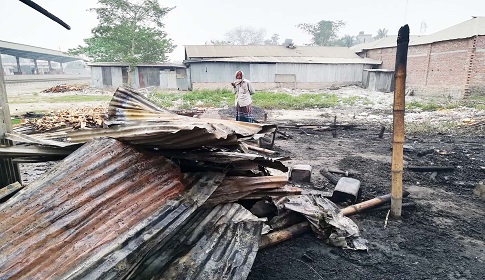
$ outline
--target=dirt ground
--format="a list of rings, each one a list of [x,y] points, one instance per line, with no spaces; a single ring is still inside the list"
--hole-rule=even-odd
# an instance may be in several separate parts
[[[412,194],[403,202],[416,205],[403,210],[403,217],[399,220],[390,219],[385,229],[384,224],[387,211],[373,211],[351,216],[361,230],[361,235],[369,241],[369,252],[357,252],[328,246],[309,233],[259,252],[248,279],[446,279],[482,279],[485,274],[485,201],[473,193],[473,189],[485,178],[485,135],[483,130],[464,129],[434,130],[406,134],[405,166],[455,166],[455,171],[435,174],[404,171],[403,186]],[[380,105],[381,109],[371,108],[367,105],[300,111],[268,111],[268,122],[279,124],[300,123],[314,124],[327,123],[337,115],[339,123],[346,122],[356,124],[355,128],[338,130],[336,139],[330,131],[316,132],[310,129],[280,129],[293,138],[287,140],[277,136],[274,149],[281,156],[289,156],[288,167],[297,164],[310,164],[313,168],[311,188],[330,191],[333,186],[318,171],[323,168],[335,168],[359,173],[356,178],[361,181],[362,200],[389,193],[391,174],[391,151],[392,135],[389,130],[392,119],[389,100]],[[430,112],[406,112],[407,123],[440,123],[484,116],[484,112],[466,109]],[[53,163],[20,166],[25,184],[30,182],[52,167]],[[233,109],[207,111],[206,117],[233,118]],[[388,128],[382,140],[377,137],[381,124]],[[255,108],[256,117],[261,120],[265,112]],[[380,95],[376,95],[377,100],[382,99]],[[367,92],[357,92],[369,96]],[[421,153],[431,150],[429,154]]]
[[[404,172],[403,185],[411,194],[404,202],[412,202],[417,206],[404,209],[402,220],[389,220],[386,229],[384,224],[387,211],[363,213],[351,217],[359,226],[363,237],[369,241],[369,252],[358,252],[331,247],[326,245],[309,233],[268,249],[260,251],[248,279],[451,279],[482,279],[485,274],[485,201],[473,194],[473,189],[480,181],[485,179],[485,172],[480,168],[485,165],[485,137],[479,134],[471,135],[467,132],[457,131],[452,135],[428,133],[408,135],[406,141],[405,165],[428,166],[455,166],[455,172],[439,173],[434,177],[429,173]],[[313,166],[312,180],[314,189],[330,190],[332,186],[319,172],[324,167],[357,172],[363,190],[362,200],[389,193],[390,189],[391,170],[390,166],[392,135],[387,132],[382,140],[378,138],[379,127],[362,125],[352,129],[339,131],[335,139],[330,131],[308,135],[300,130],[282,130],[294,138],[286,140],[277,138],[275,149],[283,156],[291,156],[290,164],[309,164]],[[421,157],[421,152],[431,149],[440,150]]]

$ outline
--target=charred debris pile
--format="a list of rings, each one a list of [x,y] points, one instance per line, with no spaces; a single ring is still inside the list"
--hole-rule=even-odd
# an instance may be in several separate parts
[[[256,145],[263,139],[273,140],[277,129],[276,125],[238,122],[229,120],[195,118],[176,114],[158,106],[134,91],[118,88],[109,104],[108,117],[95,127],[81,126],[76,129],[59,127],[37,134],[35,129],[24,126],[5,136],[15,145],[0,148],[0,156],[19,162],[59,161],[54,168],[27,186],[16,183],[0,188],[0,278],[51,279],[246,279],[258,251],[311,229],[327,244],[355,250],[367,250],[366,241],[360,236],[358,226],[346,216],[368,207],[386,202],[388,197],[376,198],[374,202],[354,205],[341,209],[330,200],[353,200],[359,193],[359,183],[351,180],[338,181],[334,194],[306,190],[288,180],[288,169],[283,163],[284,158],[270,157],[272,151]],[[305,179],[306,168],[293,167],[292,180]]]

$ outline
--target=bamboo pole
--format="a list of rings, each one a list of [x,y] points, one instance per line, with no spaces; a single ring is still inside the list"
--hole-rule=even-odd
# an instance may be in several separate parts
[[[355,214],[384,204],[389,203],[389,201],[393,201],[391,200],[391,196],[392,195],[388,194],[387,195],[383,195],[363,202],[353,205],[351,205],[341,210],[342,215],[346,216]],[[402,196],[406,198],[409,194],[409,192],[405,191],[404,191]]]
[[[8,103],[4,77],[4,73],[1,59],[0,55],[0,146],[11,146],[12,142],[4,138],[6,133],[12,132],[11,118]],[[17,164],[13,163],[11,159],[0,159],[0,188],[4,187],[8,185],[17,181],[21,181],[20,177],[20,173]]]
[[[405,98],[405,88],[406,72],[407,58],[409,39],[409,26],[406,24],[400,28],[398,35],[396,56],[395,75],[394,105],[393,108],[393,139],[392,162],[392,177],[391,200],[391,213],[393,217],[400,217],[402,208],[402,183],[403,161],[404,128]]]

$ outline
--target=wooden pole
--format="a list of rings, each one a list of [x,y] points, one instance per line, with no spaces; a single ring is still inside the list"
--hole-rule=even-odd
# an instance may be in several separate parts
[[[405,25],[400,28],[398,35],[396,56],[395,75],[394,106],[393,107],[393,139],[392,162],[392,177],[391,200],[391,213],[393,217],[400,217],[402,208],[402,183],[403,161],[404,129],[405,97],[405,89],[406,71],[409,36],[410,31],[408,25]]]
[[[310,226],[306,220],[305,222],[299,223],[291,226],[285,229],[273,232],[266,235],[261,236],[261,240],[260,242],[259,249],[263,249],[280,243],[284,241],[288,240],[309,230]]]
[[[5,139],[5,133],[12,132],[11,118],[8,105],[6,89],[5,84],[3,67],[0,55],[0,146],[11,146],[12,142]],[[4,187],[17,181],[21,182],[20,177],[20,173],[17,165],[12,162],[12,159],[0,159],[0,188]]]

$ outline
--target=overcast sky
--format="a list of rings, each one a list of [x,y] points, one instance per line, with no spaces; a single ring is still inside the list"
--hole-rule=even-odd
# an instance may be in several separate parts
[[[169,57],[173,60],[178,61],[184,58],[183,45],[202,44],[211,40],[222,40],[226,32],[238,26],[249,26],[265,29],[267,38],[276,33],[280,35],[280,39],[291,38],[298,45],[308,44],[311,38],[295,26],[300,23],[315,23],[321,20],[342,20],[347,23],[339,35],[356,35],[361,31],[375,35],[379,28],[389,29],[389,35],[396,34],[402,24],[408,23],[412,34],[421,34],[421,26],[424,21],[427,26],[425,34],[429,34],[470,19],[473,16],[485,16],[485,0],[369,0],[365,1],[349,0],[326,1],[322,0],[248,0],[244,1],[216,0],[159,0],[163,6],[176,7],[165,17],[166,31],[178,47]],[[64,51],[83,43],[83,39],[90,36],[90,31],[97,23],[95,12],[87,12],[88,8],[96,6],[97,0],[33,0],[68,23],[72,29],[68,31],[17,0],[0,0],[0,40],[26,44]]]

